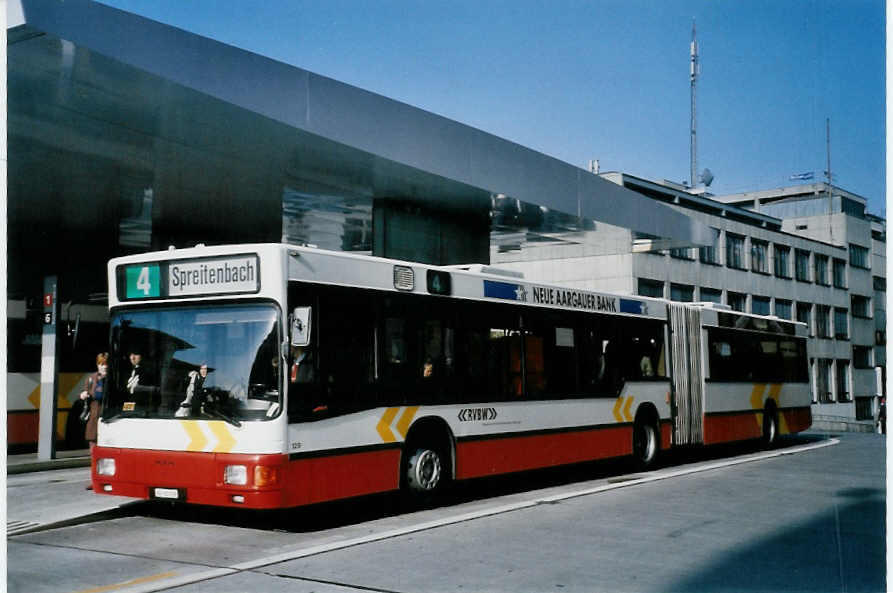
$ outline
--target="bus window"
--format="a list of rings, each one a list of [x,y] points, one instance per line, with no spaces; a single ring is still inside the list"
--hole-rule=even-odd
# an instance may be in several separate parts
[[[334,290],[320,299],[320,322],[314,331],[319,337],[319,370],[323,401],[321,405],[327,407],[330,415],[375,407],[378,403],[374,385],[374,335],[374,317],[367,310],[356,307],[355,300]],[[401,343],[395,340],[388,355],[391,361],[405,361],[405,346],[397,348]]]
[[[546,381],[545,376],[546,372],[544,360],[544,337],[537,335],[525,334],[525,349],[526,397],[530,399],[535,399],[543,397],[545,390],[545,385]]]

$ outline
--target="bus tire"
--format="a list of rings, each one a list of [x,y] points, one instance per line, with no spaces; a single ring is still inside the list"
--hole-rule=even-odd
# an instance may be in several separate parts
[[[425,494],[434,492],[445,480],[444,463],[437,451],[421,447],[415,449],[410,455],[406,464],[405,472],[406,486],[412,492]]]
[[[776,445],[778,436],[778,425],[777,412],[774,406],[767,406],[763,413],[762,440],[763,447],[768,449],[773,447]]]
[[[636,419],[633,429],[633,455],[636,468],[640,470],[645,470],[653,468],[656,464],[660,448],[659,437],[659,432],[655,422],[646,415],[640,415]]]

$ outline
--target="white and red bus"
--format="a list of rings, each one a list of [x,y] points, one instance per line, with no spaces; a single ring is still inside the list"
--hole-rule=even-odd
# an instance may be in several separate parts
[[[97,493],[252,508],[283,508],[403,488],[412,493],[432,493],[452,481],[631,454],[645,468],[669,447],[761,438],[771,444],[778,435],[806,430],[811,424],[805,326],[794,322],[648,298],[605,294],[528,281],[518,274],[480,266],[442,267],[280,244],[196,247],[118,258],[109,262],[111,332],[109,384],[93,454],[92,481]]]

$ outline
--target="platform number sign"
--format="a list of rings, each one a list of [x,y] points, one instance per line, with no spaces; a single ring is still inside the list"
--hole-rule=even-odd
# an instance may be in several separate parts
[[[126,299],[161,297],[161,279],[160,266],[156,264],[150,265],[134,266],[126,268]]]

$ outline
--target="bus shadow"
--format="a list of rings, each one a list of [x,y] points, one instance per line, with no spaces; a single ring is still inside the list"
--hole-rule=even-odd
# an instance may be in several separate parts
[[[148,501],[128,506],[125,514],[169,520],[294,533],[312,533],[386,518],[421,510],[441,508],[550,488],[599,480],[614,480],[645,475],[636,471],[630,459],[620,458],[476,479],[453,484],[449,490],[431,501],[421,503],[397,492],[387,493],[316,504],[298,508],[261,511]],[[758,441],[706,447],[681,448],[662,454],[658,467],[682,467],[692,464],[755,453],[762,449]],[[823,435],[796,435],[780,439],[776,449],[780,450],[826,439]]]
[[[835,507],[818,513],[811,519],[789,528],[780,529],[771,535],[757,540],[741,542],[732,549],[717,552],[713,561],[688,571],[690,575],[667,585],[665,590],[682,593],[697,592],[770,592],[795,591],[800,592],[855,591],[874,592],[885,590],[885,508],[884,491],[854,488],[838,492]]]

